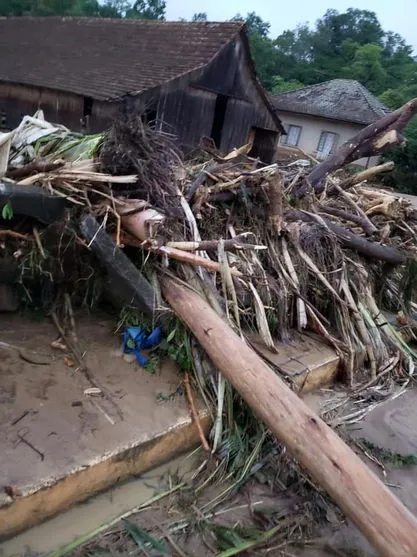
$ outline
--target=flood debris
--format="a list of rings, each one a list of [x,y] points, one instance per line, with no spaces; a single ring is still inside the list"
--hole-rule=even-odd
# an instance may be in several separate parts
[[[415,111],[417,99],[364,131],[327,161],[310,167],[304,161],[266,165],[248,156],[249,144],[224,157],[213,151],[196,153],[193,159],[183,161],[168,136],[144,125],[141,120],[117,122],[109,133],[91,137],[75,136],[70,131],[43,121],[41,113],[25,121],[1,143],[8,150],[7,187],[0,200],[4,216],[0,228],[14,233],[1,236],[2,259],[11,259],[23,267],[19,281],[31,299],[30,281],[41,277],[42,293],[49,291],[52,317],[65,344],[75,353],[75,362],[81,369],[84,360],[77,344],[71,303],[91,303],[99,294],[89,286],[102,278],[102,290],[110,288],[120,303],[133,303],[149,319],[149,332],[160,324],[165,333],[168,355],[174,355],[184,373],[194,372],[194,381],[213,413],[212,451],[219,470],[235,468],[251,473],[246,461],[255,462],[267,437],[264,427],[249,412],[225,375],[259,415],[358,525],[382,555],[405,555],[415,542],[415,520],[316,415],[312,414],[248,345],[246,334],[255,331],[270,350],[276,350],[275,341],[291,342],[293,330],[314,333],[336,350],[341,359],[340,379],[359,394],[383,385],[388,393],[391,385],[407,386],[413,378],[416,360],[414,314],[417,308],[414,292],[417,278],[417,213],[411,202],[375,184],[378,174],[393,169],[390,163],[355,174],[341,167],[361,156],[380,153],[385,146],[402,141],[401,130]],[[15,212],[13,192],[29,185],[66,205],[61,217],[48,220],[30,211]],[[275,407],[256,397],[256,368],[263,369],[263,389],[270,387],[278,402]],[[229,355],[246,353],[253,367],[236,369]],[[363,499],[364,481],[376,497]],[[174,317],[180,316],[198,343]],[[186,377],[186,388],[194,421],[193,406]],[[379,518],[370,523],[367,518],[370,511]],[[235,425],[244,414],[245,428]],[[341,479],[344,475],[352,480],[349,486]],[[222,326],[224,343],[218,338]],[[102,388],[92,379],[92,388]],[[289,407],[295,408],[296,423]]]

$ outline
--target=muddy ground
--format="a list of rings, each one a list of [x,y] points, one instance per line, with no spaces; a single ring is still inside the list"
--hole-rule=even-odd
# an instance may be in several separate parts
[[[323,492],[317,492],[308,478],[282,454],[282,446],[271,444],[272,452],[254,467],[248,481],[235,485],[232,479],[218,476],[215,483],[202,488],[203,482],[214,469],[212,464],[192,482],[187,475],[187,485],[180,491],[129,517],[129,523],[120,523],[66,554],[75,557],[118,557],[130,555],[162,555],[149,545],[142,549],[132,524],[146,530],[156,540],[163,539],[168,554],[192,557],[212,557],[244,541],[257,545],[240,554],[307,557],[344,556],[371,556],[375,553],[354,526],[340,513]],[[340,431],[366,462],[411,510],[417,515],[417,403],[417,393],[411,386],[406,392],[398,391],[399,397],[389,396],[361,421]],[[1,373],[0,408],[3,418],[8,415],[12,401],[16,399],[17,386],[22,366],[33,365],[33,375],[28,378],[27,388],[43,408],[50,401],[57,383],[56,365],[43,368],[10,350],[3,347]],[[108,321],[104,320],[83,330],[83,338],[101,342],[102,359],[95,366],[96,370],[106,368],[109,379],[126,363],[125,375],[133,370],[116,352],[121,340],[109,336]],[[27,323],[23,330],[11,317],[1,339],[17,344],[26,338],[27,349],[34,351],[42,344],[36,322]],[[137,395],[148,400],[155,399],[160,391],[173,392],[179,383],[171,374],[164,376],[147,374],[145,378],[146,387]],[[183,473],[180,467],[156,478],[151,472],[142,476],[154,496],[183,481]],[[42,555],[59,556],[53,552],[34,553],[30,537],[26,536],[27,551],[15,550],[16,544],[6,542],[0,546],[1,557]],[[74,536],[77,532],[78,522],[87,520],[81,511],[96,512],[93,499],[71,510]],[[306,401],[320,413],[322,403],[327,402],[333,393],[327,390],[309,397]],[[61,374],[70,377],[73,372],[66,364],[61,353],[54,352],[53,357],[59,359]],[[58,532],[43,530],[53,541],[57,549],[63,542]],[[90,427],[89,432],[76,433],[76,437],[89,443],[94,437]],[[46,343],[50,344],[58,336],[53,327],[48,326]],[[232,485],[234,486],[220,504],[213,507],[213,501]],[[258,538],[275,527],[276,533],[262,544]],[[154,410],[159,420],[168,407],[165,403]],[[181,398],[166,403],[179,411]],[[67,411],[79,412],[79,406],[74,406]],[[132,394],[126,391],[120,401]],[[29,450],[26,446],[19,445],[19,450]],[[98,505],[107,505],[102,497]],[[118,392],[117,380],[112,386]],[[37,454],[30,454],[36,463]],[[223,555],[239,554],[229,551]],[[137,405],[133,405],[133,412],[137,412]],[[146,418],[155,421],[151,414]],[[196,460],[194,470],[200,465]]]

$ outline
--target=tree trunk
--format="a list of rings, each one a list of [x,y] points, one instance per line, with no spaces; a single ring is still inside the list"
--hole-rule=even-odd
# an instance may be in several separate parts
[[[382,173],[388,172],[394,169],[395,165],[394,161],[390,161],[383,164],[369,168],[361,172],[355,174],[339,183],[340,188],[344,189],[348,189],[361,182],[369,180]]]
[[[162,280],[163,294],[175,312],[186,324],[205,350],[214,364],[233,385],[256,414],[286,446],[299,463],[306,468],[320,485],[325,488],[342,509],[354,522],[381,555],[387,557],[408,557],[417,556],[417,520],[344,442],[312,411],[304,403],[258,356],[199,295],[165,276]]]
[[[380,260],[395,265],[401,265],[407,263],[407,256],[395,248],[388,246],[384,246],[368,240],[360,236],[341,226],[334,224],[328,220],[322,219],[326,225],[337,237],[343,245],[355,251],[361,255],[368,258]],[[319,223],[312,214],[297,210],[289,210],[285,212],[285,219],[289,221],[301,221],[309,223]]]
[[[318,193],[323,192],[325,185],[325,178],[332,172],[348,164],[364,157],[369,157],[379,155],[393,145],[399,145],[405,142],[405,138],[401,133],[410,120],[417,111],[417,97],[407,103],[397,110],[385,116],[363,129],[351,139],[340,147],[334,154],[318,165],[311,171],[301,183],[300,187],[295,193],[300,197],[305,195],[311,186]]]
[[[368,218],[365,220],[362,216],[347,212],[342,209],[323,205],[319,205],[319,211],[326,214],[337,217],[342,219],[353,223],[359,226],[363,229],[366,234],[372,236],[375,232],[374,227],[370,227]]]

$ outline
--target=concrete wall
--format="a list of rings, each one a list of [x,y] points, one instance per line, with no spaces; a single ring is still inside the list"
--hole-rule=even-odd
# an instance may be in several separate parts
[[[278,115],[282,121],[285,128],[287,129],[288,125],[296,125],[302,128],[297,147],[314,157],[317,153],[317,149],[320,138],[322,132],[326,131],[338,134],[339,136],[335,147],[337,148],[358,133],[364,126],[357,124],[334,120],[334,121],[306,115],[287,112],[282,111],[278,111]],[[354,163],[366,166],[371,166],[376,165],[379,157],[373,157],[369,159],[360,159]],[[285,144],[285,139],[282,135],[280,143]]]

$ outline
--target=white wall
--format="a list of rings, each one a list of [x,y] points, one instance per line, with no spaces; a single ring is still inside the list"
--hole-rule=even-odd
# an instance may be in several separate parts
[[[336,148],[350,139],[364,127],[363,125],[323,119],[321,118],[281,111],[279,111],[278,115],[282,121],[285,128],[290,124],[302,127],[297,147],[314,157],[317,153],[317,149],[321,134],[324,131],[335,133],[339,135],[336,146]],[[354,164],[360,164],[364,166],[373,166],[378,160],[377,156],[370,159],[361,159]],[[280,142],[285,144],[285,139],[283,135]]]

